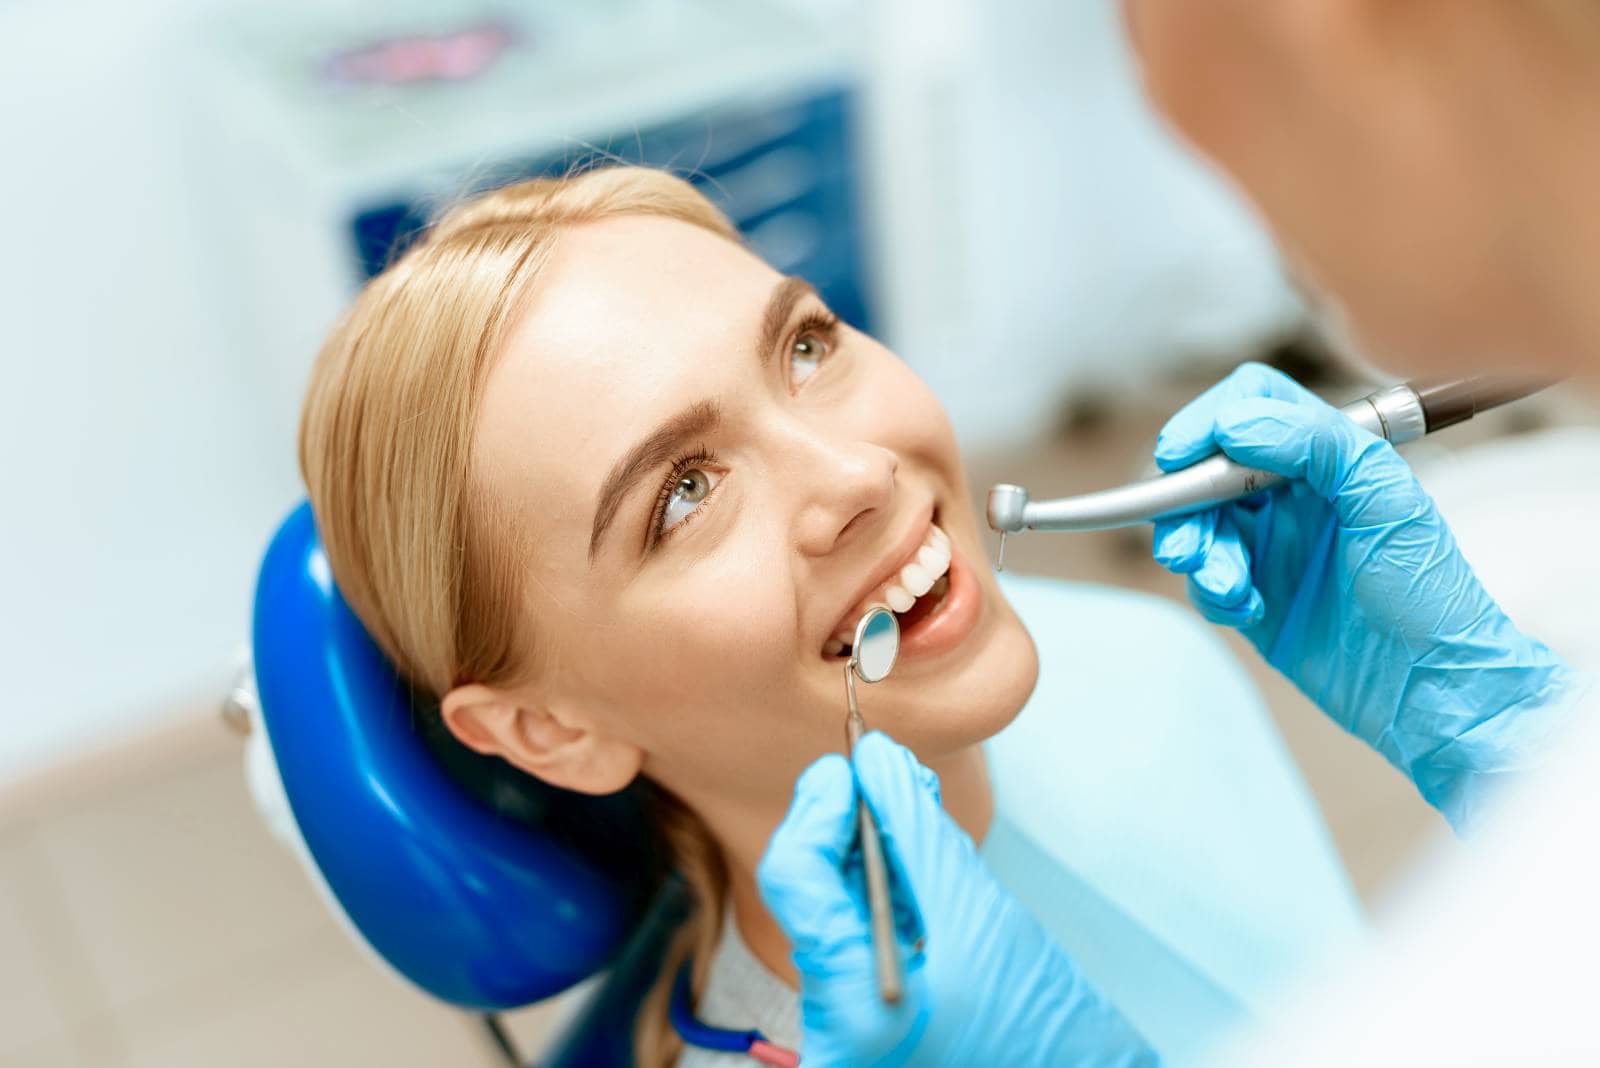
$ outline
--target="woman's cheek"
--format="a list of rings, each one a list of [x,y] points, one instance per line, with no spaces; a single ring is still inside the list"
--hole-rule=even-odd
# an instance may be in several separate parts
[[[795,609],[788,566],[773,534],[763,530],[760,523],[751,519],[737,524],[717,545],[714,554],[690,567],[650,594],[648,606],[626,617],[640,620],[638,658],[651,664],[655,675],[675,693],[716,694],[734,680],[747,691],[753,681],[787,676],[793,662]],[[744,499],[742,508],[760,507]]]

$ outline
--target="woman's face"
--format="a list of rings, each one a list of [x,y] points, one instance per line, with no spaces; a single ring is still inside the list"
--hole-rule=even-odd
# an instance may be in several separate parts
[[[845,745],[844,664],[835,635],[851,630],[867,604],[924,593],[902,617],[902,650],[891,679],[859,690],[865,719],[931,759],[992,735],[1021,708],[1037,676],[1034,648],[991,574],[952,432],[938,402],[908,367],[874,340],[836,322],[809,285],[780,275],[743,248],[689,224],[661,218],[627,216],[566,230],[512,327],[489,378],[474,441],[480,480],[531,534],[526,577],[536,675],[528,694],[567,723],[637,749],[645,772],[688,796],[786,797],[794,778],[814,757]]]

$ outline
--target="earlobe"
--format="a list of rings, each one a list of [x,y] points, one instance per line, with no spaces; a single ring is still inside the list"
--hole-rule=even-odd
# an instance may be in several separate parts
[[[449,730],[461,743],[482,754],[499,756],[518,768],[558,787],[591,794],[609,794],[624,788],[640,773],[644,755],[638,747],[582,723],[581,717],[564,714],[522,696],[479,684],[469,684],[452,689],[443,700],[440,712]]]

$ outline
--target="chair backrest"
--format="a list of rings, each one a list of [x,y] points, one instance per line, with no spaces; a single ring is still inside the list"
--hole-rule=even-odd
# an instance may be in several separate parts
[[[262,721],[294,823],[321,881],[358,935],[397,971],[433,996],[464,1007],[492,1011],[530,1004],[559,992],[609,965],[635,931],[649,890],[660,882],[650,874],[647,828],[629,800],[586,798],[550,788],[460,750],[450,771],[433,750],[440,741],[425,728],[438,714],[419,702],[367,634],[336,589],[308,505],[302,504],[282,523],[261,566],[254,609],[253,658]]]

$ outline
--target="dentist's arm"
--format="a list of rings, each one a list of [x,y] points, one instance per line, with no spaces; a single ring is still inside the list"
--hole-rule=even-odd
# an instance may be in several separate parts
[[[805,1065],[935,1066],[1155,1066],[1161,1062],[1127,1021],[1093,988],[1030,915],[994,880],[968,836],[946,815],[939,803],[936,779],[908,751],[878,732],[857,744],[853,766],[838,755],[825,756],[801,775],[790,810],[757,870],[763,898],[790,938],[801,981],[802,1055]],[[901,951],[907,965],[905,997],[895,1007],[879,1000],[853,810],[863,796],[877,818],[893,873]]]
[[[1285,376],[1250,363],[1178,412],[1160,433],[1155,459],[1166,470],[1181,468],[1220,449],[1239,462],[1291,478],[1286,490],[1156,526],[1156,560],[1187,577],[1190,599],[1209,620],[1239,629],[1267,659],[1340,725],[1373,746],[1415,783],[1425,798],[1462,830],[1497,781],[1541,764],[1553,738],[1594,683],[1517,628],[1480,584],[1431,500],[1396,451]]]

